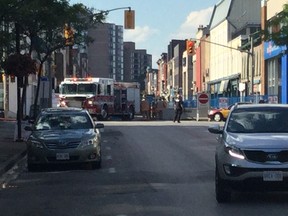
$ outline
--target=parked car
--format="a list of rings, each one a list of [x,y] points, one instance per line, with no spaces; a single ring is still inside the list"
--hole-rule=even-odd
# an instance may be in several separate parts
[[[226,108],[217,108],[209,110],[208,115],[209,120],[211,121],[215,121],[217,122],[222,121],[226,121],[227,118],[229,114],[231,108],[236,104],[240,105],[241,104],[249,104],[252,102],[238,102],[234,104],[233,104]]]
[[[83,163],[91,165],[94,168],[101,168],[101,134],[100,129],[105,127],[102,123],[95,123],[87,110],[79,108],[49,108],[42,110],[32,126],[26,126],[24,130],[32,132],[26,141],[27,145],[27,162],[28,170],[32,171],[39,168],[41,165],[54,164],[70,164]]]
[[[209,120],[212,121],[217,121],[215,122],[224,121],[226,119],[229,113],[229,108],[233,107],[231,106],[227,108],[216,108],[209,110],[208,115]]]
[[[233,106],[227,119],[223,127],[217,124],[208,128],[210,133],[218,134],[218,144],[215,155],[215,186],[216,198],[219,203],[230,201],[232,192],[236,190],[242,191],[246,189],[250,190],[258,190],[262,191],[271,190],[288,190],[288,105],[280,104],[244,104]]]

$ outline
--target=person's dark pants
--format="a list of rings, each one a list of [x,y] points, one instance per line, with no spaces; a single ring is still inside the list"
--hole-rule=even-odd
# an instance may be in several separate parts
[[[176,120],[179,124],[180,122],[180,121],[182,113],[182,109],[177,109],[175,110],[174,123]]]

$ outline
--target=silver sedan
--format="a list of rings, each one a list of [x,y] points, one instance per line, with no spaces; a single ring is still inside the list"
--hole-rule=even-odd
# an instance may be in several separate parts
[[[27,146],[27,160],[28,170],[32,171],[38,168],[42,165],[49,164],[67,164],[86,163],[90,165],[94,168],[101,168],[101,134],[99,130],[104,128],[104,125],[100,123],[96,124],[86,110],[75,108],[47,108],[49,109],[42,110],[35,122],[32,126],[26,126],[25,130],[30,131],[31,133],[26,142]]]

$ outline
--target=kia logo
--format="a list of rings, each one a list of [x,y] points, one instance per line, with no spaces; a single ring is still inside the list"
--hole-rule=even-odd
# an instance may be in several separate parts
[[[268,160],[270,160],[274,161],[278,159],[278,158],[277,154],[268,154],[267,157]]]

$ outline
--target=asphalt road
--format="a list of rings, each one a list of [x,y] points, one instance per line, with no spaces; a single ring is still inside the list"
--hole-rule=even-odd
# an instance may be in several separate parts
[[[21,161],[7,180],[7,185],[0,190],[0,201],[1,215],[39,216],[54,215],[69,216],[166,216],[199,216],[226,216],[259,215],[263,216],[280,215],[287,215],[288,193],[271,193],[267,194],[261,193],[235,193],[232,203],[219,205],[215,200],[214,189],[214,152],[216,143],[215,136],[207,131],[208,122],[183,121],[181,124],[163,121],[155,122],[120,122],[105,122],[105,131],[103,135],[103,167],[99,170],[90,170],[83,167],[51,167],[38,172],[28,172],[26,167],[25,160]]]

